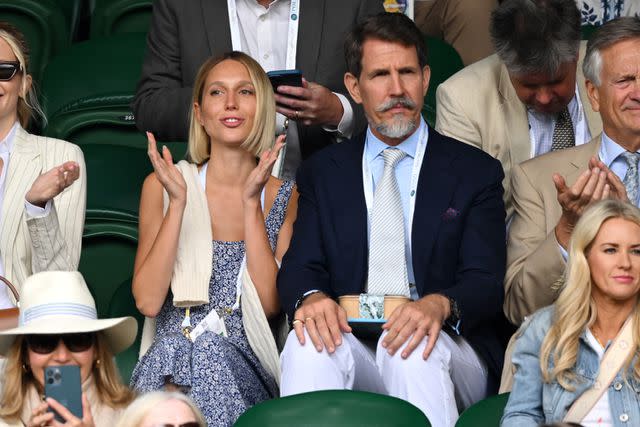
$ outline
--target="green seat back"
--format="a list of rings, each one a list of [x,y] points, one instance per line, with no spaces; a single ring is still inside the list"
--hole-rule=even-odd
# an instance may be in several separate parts
[[[109,36],[115,34],[136,32],[141,33],[146,33],[150,25],[152,6],[152,0],[97,0],[92,14],[91,23],[91,37]]]
[[[436,90],[439,85],[451,76],[464,67],[462,60],[456,50],[450,45],[441,39],[429,36],[425,36],[425,40],[427,44],[428,56],[428,62],[430,66],[431,73],[428,91],[425,97],[422,112],[424,118],[431,126],[435,126],[436,112]]]
[[[123,146],[100,144],[89,144],[82,146],[86,164],[87,174],[87,220],[102,220],[106,216],[112,219],[116,214],[120,220],[137,221],[140,195],[143,182],[146,176],[153,170],[145,150]]]
[[[114,318],[128,316],[136,318],[138,325],[137,337],[133,345],[116,356],[116,362],[124,382],[128,384],[132,372],[137,362],[140,348],[142,332],[144,323],[144,316],[138,311],[132,294],[131,285],[131,280],[127,279],[118,286],[112,297],[108,310],[107,317]]]
[[[80,25],[82,6],[85,0],[53,0],[59,7],[63,13],[66,19],[68,26],[69,30],[70,40],[73,41],[76,34],[77,34]]]
[[[83,111],[98,110],[102,107],[127,107],[135,92],[136,85],[140,75],[146,42],[144,34],[127,34],[106,38],[94,39],[74,44],[64,52],[54,58],[46,68],[42,81],[43,106],[48,117],[53,120],[57,115]]]
[[[233,426],[238,427],[297,427],[301,426],[310,427],[338,427],[355,426],[370,427],[374,426],[395,427],[405,426],[419,427],[430,426],[428,419],[418,408],[403,400],[388,396],[367,392],[343,390],[328,390],[299,394],[263,402],[251,408],[242,415]]]
[[[134,259],[137,246],[137,224],[106,219],[100,222],[88,220],[85,226],[79,270],[83,275],[95,300],[99,318],[128,315],[136,316],[139,322],[138,326],[139,332],[136,342],[139,349],[140,332],[142,325],[130,293]],[[123,366],[119,366],[122,376],[128,381],[131,369],[130,358],[126,353],[121,356],[127,362]],[[129,353],[135,353],[135,349],[130,349]],[[126,302],[127,297],[130,302]]]
[[[9,22],[20,30],[24,35],[30,49],[30,72],[37,83],[39,82],[46,65],[51,58],[68,47],[70,42],[69,28],[62,10],[54,0],[0,0],[0,20]]]
[[[509,392],[489,397],[473,405],[463,412],[456,423],[456,427],[475,427],[479,426],[488,427],[500,427],[500,422],[509,396]]]

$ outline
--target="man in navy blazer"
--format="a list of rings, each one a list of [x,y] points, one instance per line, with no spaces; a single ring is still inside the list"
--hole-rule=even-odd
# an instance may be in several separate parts
[[[277,282],[281,302],[294,326],[282,353],[282,395],[329,388],[351,388],[389,394],[409,401],[423,410],[434,426],[453,426],[460,410],[483,398],[497,381],[505,344],[498,330],[502,327],[503,280],[505,265],[505,212],[502,197],[503,172],[500,163],[480,150],[444,136],[427,127],[420,114],[430,75],[423,38],[413,22],[400,14],[380,14],[366,20],[352,31],[344,44],[349,72],[345,76],[345,84],[355,102],[362,103],[370,125],[367,132],[349,141],[323,149],[303,164],[298,174],[299,207],[290,247],[284,258]],[[352,336],[345,312],[336,302],[338,296],[366,293],[369,253],[368,185],[379,183],[381,164],[379,153],[390,146],[408,152],[395,169],[405,220],[405,242],[408,279],[413,300],[397,308],[383,326],[384,332],[373,349]],[[417,176],[417,188],[410,187],[413,175]],[[415,166],[423,151],[422,165]]]

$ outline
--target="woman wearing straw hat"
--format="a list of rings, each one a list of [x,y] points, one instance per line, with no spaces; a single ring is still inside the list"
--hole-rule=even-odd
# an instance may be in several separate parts
[[[20,321],[18,327],[0,332],[0,355],[6,356],[7,360],[4,376],[4,384],[0,402],[0,425],[20,425],[33,426],[58,425],[48,408],[56,410],[70,425],[86,427],[111,427],[116,423],[121,413],[133,398],[132,393],[122,384],[113,360],[113,356],[129,347],[135,340],[138,325],[134,318],[97,319],[95,303],[80,272],[55,272],[38,273],[29,277],[24,283],[22,288]],[[79,366],[82,383],[83,419],[79,420],[53,399],[42,400],[45,366],[74,365]]]

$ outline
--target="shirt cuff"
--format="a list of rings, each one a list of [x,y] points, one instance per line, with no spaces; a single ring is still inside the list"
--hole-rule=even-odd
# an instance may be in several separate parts
[[[568,253],[558,242],[558,247],[560,251],[562,257],[565,262],[566,263],[568,259]]]
[[[39,207],[32,204],[25,199],[25,208],[28,218],[41,218],[49,215],[51,208],[52,203],[51,200],[48,200],[44,208]]]
[[[343,108],[343,114],[341,119],[337,127],[329,126],[324,126],[322,127],[325,131],[338,133],[341,136],[345,138],[351,138],[353,131],[353,110],[351,105],[345,96],[339,93],[331,92],[337,96],[341,103]]]

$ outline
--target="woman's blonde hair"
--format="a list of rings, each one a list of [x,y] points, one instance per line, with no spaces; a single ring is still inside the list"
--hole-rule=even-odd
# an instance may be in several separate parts
[[[140,427],[145,418],[160,405],[171,400],[177,400],[186,404],[191,410],[200,426],[205,427],[207,423],[199,409],[191,399],[182,393],[178,392],[157,391],[144,394],[138,397],[125,411],[122,415],[116,427]]]
[[[35,379],[28,364],[28,354],[26,342],[23,336],[17,336],[7,355],[3,389],[0,401],[0,418],[7,420],[19,420],[28,391],[32,385],[40,392],[42,387]],[[134,395],[122,382],[114,362],[114,357],[102,333],[97,331],[94,345],[96,358],[92,368],[92,375],[100,401],[105,405],[114,408],[126,407],[133,399]]]
[[[0,38],[8,44],[20,64],[20,72],[22,76],[20,92],[17,108],[18,119],[22,127],[26,128],[34,115],[42,121],[42,125],[46,125],[46,119],[37,97],[34,83],[31,78],[30,74],[29,49],[23,34],[14,26],[4,21],[0,21]]]
[[[573,230],[569,248],[569,256],[561,291],[555,304],[554,320],[543,341],[540,352],[540,366],[545,382],[557,381],[564,389],[572,391],[575,387],[571,384],[576,380],[574,369],[577,359],[580,335],[594,323],[597,317],[597,309],[592,297],[592,285],[590,269],[587,259],[591,246],[604,222],[610,219],[619,218],[632,222],[640,226],[640,210],[631,204],[611,199],[596,203],[585,211]],[[640,311],[637,306],[633,314],[635,323],[633,333],[635,345],[640,344]],[[640,379],[640,357],[633,365],[634,378]],[[627,362],[625,371],[629,368],[635,351]]]
[[[261,66],[251,57],[241,52],[233,51],[214,58],[210,58],[200,67],[195,81],[192,99],[192,106],[190,114],[190,121],[188,147],[188,158],[192,163],[201,164],[210,158],[210,137],[206,133],[204,128],[197,119],[195,113],[195,102],[202,106],[202,102],[206,80],[210,71],[217,65],[226,60],[232,60],[243,64],[248,72],[256,93],[256,110],[252,128],[242,147],[257,157],[272,146],[275,139],[275,101],[272,87],[269,80]]]

